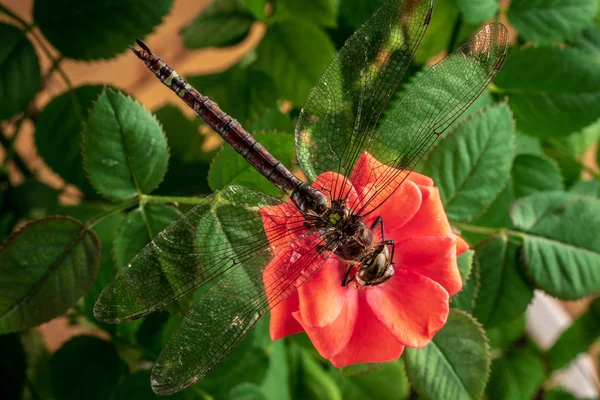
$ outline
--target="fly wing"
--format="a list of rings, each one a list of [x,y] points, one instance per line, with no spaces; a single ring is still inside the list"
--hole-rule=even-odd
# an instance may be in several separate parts
[[[348,177],[360,152],[369,142],[381,114],[404,74],[427,28],[433,5],[433,0],[387,0],[375,14],[349,38],[328,67],[310,94],[300,114],[295,131],[296,149],[300,165],[311,181],[321,173],[334,170]]]
[[[334,249],[324,250],[325,239],[316,233],[308,233],[295,240],[273,250],[271,261],[265,266],[260,255],[246,261],[245,267],[235,269],[216,284],[193,305],[186,317],[161,354],[154,367],[151,380],[154,391],[161,395],[168,395],[187,387],[206,375],[208,371],[234,348],[263,315],[293,292],[316,272],[329,258]]]
[[[373,211],[395,191],[438,137],[474,102],[485,89],[498,72],[506,56],[509,43],[509,36],[506,27],[499,23],[491,23],[486,25],[447,57],[429,69],[411,86],[374,134],[370,142],[359,150],[368,152],[382,164],[373,169],[365,168],[362,176],[354,176],[353,181],[370,182],[369,189],[362,196],[360,208],[354,210],[363,216]]]
[[[306,230],[303,219],[293,205],[240,186],[230,186],[210,196],[203,202],[185,214],[177,221],[156,236],[128,265],[124,266],[112,282],[104,288],[94,308],[95,317],[99,320],[110,323],[117,323],[141,317],[166,306],[209,282],[214,282],[233,269],[246,267],[250,261],[253,265],[267,265],[273,256],[271,250],[273,243],[284,244],[300,230]],[[278,223],[264,224],[260,210],[266,207],[277,207],[277,215],[289,215]]]

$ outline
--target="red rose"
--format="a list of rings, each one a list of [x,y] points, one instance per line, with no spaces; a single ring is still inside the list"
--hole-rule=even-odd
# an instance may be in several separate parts
[[[405,346],[422,347],[428,344],[436,333],[445,324],[449,310],[449,297],[460,291],[462,283],[457,264],[457,256],[468,249],[466,242],[453,233],[442,205],[439,192],[430,178],[413,172],[388,199],[383,191],[381,199],[370,202],[379,206],[364,218],[369,227],[379,215],[383,218],[385,238],[396,241],[393,261],[394,275],[388,280],[376,286],[360,286],[355,280],[346,286],[341,285],[348,263],[333,254],[315,274],[296,291],[279,303],[275,299],[271,313],[270,332],[273,340],[303,331],[307,333],[319,353],[337,367],[362,362],[383,362],[399,359]],[[280,280],[299,246],[314,246],[322,240],[316,235],[306,235],[307,230],[302,228],[302,216],[289,201],[285,206],[266,207],[260,210],[270,243],[277,255],[266,268],[262,278],[268,295],[274,287],[282,286]],[[335,199],[344,194],[352,209],[365,205],[363,201],[382,175],[391,170],[365,152],[357,163],[349,180],[340,175],[330,172],[321,174],[312,185]],[[365,216],[371,209],[368,203],[361,214]],[[296,238],[292,245],[281,246],[280,244]],[[399,180],[407,174],[399,174]],[[331,182],[337,182],[334,189]]]

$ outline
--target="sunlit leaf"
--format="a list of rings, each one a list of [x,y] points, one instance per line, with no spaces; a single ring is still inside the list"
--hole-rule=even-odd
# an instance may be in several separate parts
[[[572,39],[582,32],[584,28],[590,26],[596,13],[596,0],[511,0],[508,16],[512,24],[524,39],[540,44],[550,44]]]
[[[116,3],[112,0],[97,0],[92,2],[72,0],[36,0],[34,4],[33,15],[35,22],[45,36],[63,56],[80,60],[91,60],[105,58],[110,58],[126,50],[134,38],[143,38],[157,26],[167,14],[171,8],[172,0],[157,0],[141,2],[137,0],[123,0]]]
[[[481,284],[473,314],[486,328],[495,327],[514,319],[523,313],[533,298],[533,289],[526,280],[519,262],[519,245],[512,242],[505,236],[494,236],[478,245],[475,250],[481,277]]]
[[[486,332],[490,345],[491,349],[507,349],[525,335],[525,314],[522,314],[520,317],[509,322],[503,324],[495,328],[489,329]]]
[[[125,200],[136,196],[140,193],[150,193],[160,184],[166,172],[168,160],[168,153],[166,140],[159,123],[143,106],[124,94],[105,88],[91,111],[84,129],[83,144],[83,156],[86,169],[92,184],[105,197],[115,200]]]
[[[56,97],[45,106],[36,119],[35,139],[37,150],[49,167],[66,181],[76,186],[88,196],[98,197],[97,193],[90,184],[83,167],[83,159],[81,153],[81,133],[83,129],[83,124],[87,119],[92,105],[102,91],[102,86],[96,85],[85,85],[67,91]]]
[[[113,344],[91,336],[78,336],[65,343],[51,358],[51,379],[54,395],[57,400],[77,400],[81,399],[102,400],[107,399],[125,371],[125,366],[120,359],[116,348]]]
[[[243,0],[215,0],[201,10],[191,23],[184,28],[182,32],[182,37],[184,45],[189,48],[197,49],[209,47],[219,47],[230,46],[239,43],[247,36],[251,26],[255,20],[255,16],[246,6]]]
[[[519,131],[536,137],[545,138],[564,136],[588,126],[600,118],[600,69],[597,62],[581,51],[570,48],[548,47],[527,47],[510,53],[496,79],[496,86],[500,94],[508,96],[510,105],[514,113]]]
[[[547,359],[550,370],[557,370],[563,368],[579,354],[584,352],[600,338],[600,299],[597,299],[590,304],[588,310],[574,321],[561,335],[547,352]]]
[[[589,181],[582,181],[578,182],[572,186],[569,190],[569,192],[580,195],[586,195],[598,198],[600,198],[600,181],[594,180]]]
[[[0,120],[7,119],[26,108],[33,99],[40,86],[40,68],[37,55],[31,42],[27,39],[25,32],[11,25],[0,23],[0,63]]]
[[[261,385],[263,391],[269,400],[290,400],[291,398],[288,382],[289,376],[289,370],[287,360],[287,349],[284,341],[279,340],[272,343],[272,352],[270,355],[269,365],[266,376]]]
[[[231,185],[239,185],[248,187],[274,196],[281,197],[282,193],[278,188],[271,183],[250,165],[245,159],[229,146],[225,146],[217,155],[213,161],[208,176],[208,181],[212,190],[218,190]],[[286,166],[290,168],[295,158],[294,141],[294,136],[287,134],[272,133],[258,133],[254,137],[281,162]]]
[[[505,103],[492,107],[467,119],[436,145],[428,155],[424,165],[424,173],[432,178],[440,188],[440,192],[448,217],[455,221],[468,221],[483,213],[503,189],[509,175],[513,157],[514,125],[509,108]]]
[[[564,189],[563,181],[558,164],[552,159],[546,156],[524,155],[519,155],[514,159],[511,175],[513,187],[513,193],[515,198],[519,198],[542,191],[560,190]]]
[[[34,221],[26,225],[6,239],[0,250],[0,333],[22,330],[36,326],[62,314],[76,303],[89,287],[95,275],[99,261],[99,243],[96,235],[78,221],[65,217],[53,217]]]
[[[406,348],[404,353],[407,375],[414,388],[427,399],[440,399],[444,398],[460,400],[465,399],[481,399],[490,370],[490,356],[486,338],[481,326],[468,314],[455,310],[451,310],[446,324],[434,337],[431,343],[425,347],[420,349]]]
[[[257,49],[257,66],[272,78],[277,85],[278,92],[282,97],[291,101],[297,106],[302,106],[310,91],[336,53],[333,44],[324,31],[312,24],[294,19],[271,25]]]
[[[523,263],[528,274],[535,286],[558,298],[565,299],[577,299],[600,292],[600,240],[598,242],[600,222],[600,200],[587,196],[577,196],[564,192],[546,192],[519,199],[511,209],[511,217],[515,226],[524,232]]]

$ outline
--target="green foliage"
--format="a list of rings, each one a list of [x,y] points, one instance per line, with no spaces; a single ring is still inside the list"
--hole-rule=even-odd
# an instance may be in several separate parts
[[[97,237],[87,227],[72,219],[65,217],[53,217],[34,221],[26,225],[6,239],[0,250],[0,285],[4,289],[0,301],[0,333],[12,332],[27,329],[41,324],[66,312],[86,291],[94,277],[99,264],[99,245]]]
[[[511,215],[514,225],[524,232],[523,260],[528,274],[535,286],[558,298],[573,299],[584,297],[600,291],[600,271],[597,267],[600,262],[600,242],[594,229],[581,229],[586,226],[593,227],[600,223],[600,200],[585,196],[578,197],[562,192],[550,192],[533,195],[522,199],[512,206]]]
[[[138,195],[152,192],[161,182],[167,169],[168,155],[167,143],[161,128],[155,118],[138,103],[121,93],[108,89],[103,91],[91,111],[85,127],[82,150],[85,165],[91,183],[102,195],[115,201],[129,199]]]
[[[11,25],[0,23],[0,37],[2,37],[2,46],[0,46],[0,120],[7,119],[26,108],[33,99],[40,86],[40,68],[37,55],[32,44],[27,38],[25,32]]]
[[[343,400],[388,400],[407,399],[410,393],[410,385],[405,370],[404,364],[402,360],[398,360],[382,364],[367,364],[367,366],[377,365],[376,369],[351,376],[344,376],[345,369],[350,367],[343,368],[338,371],[332,369],[330,373],[341,390]],[[366,364],[357,364],[363,366]]]
[[[197,49],[209,47],[223,47],[237,44],[246,37],[255,19],[255,15],[245,6],[243,0],[215,0],[202,10],[189,25],[184,28],[182,32],[182,37],[183,43],[187,48]]]
[[[563,179],[558,164],[551,158],[544,156],[540,156],[525,154],[517,156],[514,160],[511,173],[513,188],[513,197],[519,198],[543,191],[564,190]]]
[[[497,12],[499,7],[498,0],[454,0],[456,6],[464,16],[466,22],[475,24],[484,22],[493,16]]]
[[[107,399],[125,371],[125,366],[121,360],[116,348],[112,343],[90,336],[78,336],[65,343],[51,358],[51,380],[54,396],[57,400],[96,399],[100,400]]]
[[[508,179],[513,156],[514,124],[509,108],[505,103],[490,108],[468,119],[451,132],[428,154],[423,171],[439,185],[443,203],[449,218],[458,221],[470,221],[485,210],[502,191],[502,184]],[[461,153],[461,158],[455,155]]]
[[[141,2],[137,0],[123,0],[117,4],[112,0],[100,0],[92,2],[82,2],[75,0],[36,0],[34,4],[33,15],[35,22],[49,42],[66,57],[81,60],[92,60],[113,57],[126,50],[134,37],[143,38],[153,30],[162,20],[171,8],[172,0],[155,0],[151,2]]]
[[[405,348],[405,358],[407,374],[413,386],[418,393],[428,399],[450,398],[455,399],[481,399],[490,370],[490,360],[489,347],[483,331],[478,323],[470,315],[460,311],[451,311],[446,324],[436,335],[431,343],[422,349]]]
[[[457,294],[451,298],[450,305],[453,307],[468,313],[472,313],[480,288],[480,282],[481,278],[479,265],[474,257],[475,252],[473,250],[469,250],[462,254],[457,258],[463,284],[462,290]]]
[[[496,85],[500,94],[507,96],[517,122],[518,129],[525,134],[541,138],[560,137],[579,130],[596,121],[600,116],[600,71],[596,61],[576,49],[552,47],[529,47],[518,50],[511,51],[496,80]],[[552,74],[547,73],[551,65]],[[577,79],[571,78],[577,75]]]
[[[550,44],[573,39],[591,24],[597,9],[596,0],[513,0],[510,5],[508,16],[510,21],[524,38],[539,44]]]
[[[283,13],[289,13],[289,16],[306,20],[325,27],[335,27],[337,23],[338,4],[339,0],[316,0],[309,2],[301,0],[280,0],[279,5],[284,9]]]
[[[0,354],[3,354],[0,358],[0,386],[3,396],[9,399],[16,399],[21,398],[26,377],[26,373],[27,363],[25,351],[22,343],[18,334],[10,334],[6,335],[0,335]]]

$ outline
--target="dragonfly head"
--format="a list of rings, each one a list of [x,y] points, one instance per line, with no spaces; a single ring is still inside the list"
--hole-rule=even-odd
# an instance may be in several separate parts
[[[159,57],[155,56],[145,43],[138,39],[136,39],[136,43],[138,44],[140,48],[139,50],[133,47],[134,46],[129,46],[130,50],[141,60],[145,63],[150,70],[157,75],[165,64]]]

